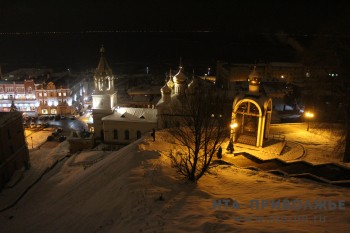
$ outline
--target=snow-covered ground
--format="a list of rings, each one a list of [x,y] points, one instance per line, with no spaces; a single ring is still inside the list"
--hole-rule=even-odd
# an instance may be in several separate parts
[[[194,184],[179,180],[167,157],[171,150],[177,149],[176,145],[169,143],[167,132],[157,132],[157,142],[147,136],[115,152],[93,151],[78,153],[59,163],[36,184],[14,207],[0,213],[0,232],[26,232],[30,233],[51,232],[87,232],[148,233],[164,232],[168,233],[187,232],[344,232],[350,232],[350,195],[349,188],[338,187],[301,179],[276,176],[262,171],[255,171],[224,165],[217,166],[212,169],[212,174],[204,176],[198,183]],[[276,132],[285,132],[288,141],[295,134],[293,140],[301,142],[311,136],[316,141],[316,134],[311,131],[306,133],[286,128],[276,125]],[[216,206],[221,199],[222,203],[229,199],[229,208]],[[310,145],[306,158],[319,157],[311,154],[310,150],[314,145]],[[283,204],[283,200],[294,201],[295,206]],[[0,199],[7,195],[7,189],[0,195]],[[272,202],[276,205],[281,202],[279,208],[271,206]],[[95,162],[90,166],[85,166],[84,161],[88,163]],[[319,151],[325,151],[322,144]],[[229,155],[223,154],[224,161]],[[61,149],[57,153],[66,153]],[[314,205],[315,201],[322,204]],[[320,155],[324,159],[329,157]]]
[[[315,128],[316,123],[310,123],[310,129],[311,130],[307,131],[307,123],[293,123],[289,124],[279,124],[271,125],[270,130],[270,134],[282,133],[287,141],[296,142],[300,144],[304,147],[306,151],[305,156],[301,159],[314,163],[341,162],[344,151],[344,146],[339,146],[338,143],[341,137],[342,132],[338,125],[332,127],[332,131],[328,126],[326,129]]]

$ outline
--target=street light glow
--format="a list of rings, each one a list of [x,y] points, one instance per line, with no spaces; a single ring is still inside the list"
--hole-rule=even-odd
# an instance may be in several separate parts
[[[307,119],[307,131],[309,131],[310,125],[310,119],[314,117],[314,113],[307,111],[306,113],[305,111],[305,116]]]
[[[230,125],[231,129],[235,129],[238,125],[235,121],[234,123]]]
[[[314,117],[314,113],[310,112],[306,112],[305,115],[307,118],[313,118]]]

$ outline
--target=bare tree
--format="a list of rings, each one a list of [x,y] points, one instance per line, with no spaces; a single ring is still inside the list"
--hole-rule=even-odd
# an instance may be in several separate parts
[[[229,132],[228,122],[224,120],[230,118],[225,114],[224,105],[224,95],[216,93],[214,88],[208,88],[206,89],[198,89],[194,91],[188,91],[178,96],[178,101],[173,102],[173,107],[170,114],[168,115],[168,119],[174,127],[170,128],[169,132],[178,144],[184,149],[184,153],[173,154],[170,156],[173,164],[179,174],[191,181],[198,181],[205,173],[209,171],[211,161],[224,140],[228,138]]]

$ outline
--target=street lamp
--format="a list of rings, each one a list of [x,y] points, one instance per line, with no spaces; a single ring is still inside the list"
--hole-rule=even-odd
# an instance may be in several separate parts
[[[228,146],[227,146],[226,150],[227,150],[232,154],[234,150],[234,144],[233,144],[235,140],[235,129],[237,128],[238,124],[235,122],[234,122],[230,125],[231,131],[231,135]]]
[[[236,129],[238,125],[237,122],[233,122],[230,126],[231,130],[231,138],[235,138],[235,129]]]
[[[305,116],[307,119],[307,131],[309,131],[309,127],[310,119],[314,117],[314,114],[311,112],[307,112],[306,111]]]

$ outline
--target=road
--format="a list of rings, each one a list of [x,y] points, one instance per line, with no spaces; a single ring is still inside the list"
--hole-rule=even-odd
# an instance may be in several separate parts
[[[25,128],[25,134],[27,143],[30,150],[38,148],[42,146],[53,148],[56,147],[47,142],[46,144],[47,137],[52,134],[53,131],[58,128],[62,128],[63,132],[59,135],[69,136],[72,131],[77,131],[88,130],[86,122],[89,116],[89,112],[88,114],[81,116],[74,120],[68,118],[57,120],[51,120],[45,121],[51,125],[47,128]],[[43,124],[44,122],[40,120],[36,120],[34,124]],[[53,141],[57,141],[57,139]]]

